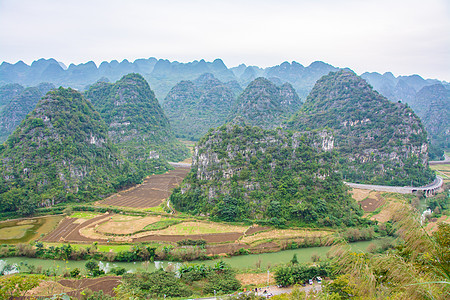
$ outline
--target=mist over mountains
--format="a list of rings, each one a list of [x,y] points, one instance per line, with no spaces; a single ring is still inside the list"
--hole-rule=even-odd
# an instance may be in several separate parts
[[[203,60],[184,63],[151,57],[147,59],[138,59],[132,62],[125,59],[119,63],[116,59],[110,62],[103,61],[98,67],[93,61],[76,65],[71,63],[68,67],[52,58],[35,60],[30,66],[21,61],[14,64],[3,62],[0,66],[0,86],[10,83],[16,83],[26,86],[35,86],[42,82],[52,83],[56,86],[69,86],[83,91],[98,80],[114,82],[118,80],[123,76],[130,73],[139,73],[147,80],[161,103],[172,87],[182,80],[194,80],[205,73],[210,73],[222,82],[237,81],[243,88],[258,77],[265,77],[278,85],[288,82],[294,87],[301,99],[305,99],[317,80],[332,71],[337,71],[339,68],[318,60],[305,67],[297,62],[284,62],[279,65],[263,68],[242,64],[236,67],[228,68],[221,59],[217,59],[212,62],[207,62]],[[402,76],[395,77],[392,73],[381,74],[374,72],[370,73],[366,72],[360,75],[379,92],[393,102],[400,100],[407,103],[423,87],[439,83],[443,84],[446,88],[450,87],[449,83],[433,79],[424,79],[418,75]]]

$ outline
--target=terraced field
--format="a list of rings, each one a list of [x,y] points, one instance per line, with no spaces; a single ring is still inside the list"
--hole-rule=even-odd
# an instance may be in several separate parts
[[[147,177],[142,184],[125,191],[120,192],[111,196],[104,200],[98,202],[99,205],[104,205],[124,207],[139,208],[144,209],[159,206],[166,199],[170,196],[172,189],[178,186],[190,170],[188,167],[179,167],[164,174],[158,174]]]

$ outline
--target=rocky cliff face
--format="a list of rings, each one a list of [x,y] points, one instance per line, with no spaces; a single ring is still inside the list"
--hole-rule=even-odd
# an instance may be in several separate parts
[[[295,112],[300,108],[301,102],[297,94],[291,85],[285,82],[280,88],[266,78],[260,77],[251,82],[242,93],[239,97],[231,115],[231,119],[235,117],[240,116],[246,120],[249,124],[267,129],[279,127],[283,121],[290,117]]]
[[[277,130],[265,130],[238,122],[234,122],[212,130],[200,140],[194,150],[192,171],[183,182],[181,187],[174,192],[171,199],[177,209],[200,214],[207,214],[223,220],[264,219],[280,224],[287,222],[316,222],[323,223],[327,216],[338,222],[348,222],[352,217],[356,217],[357,208],[349,197],[338,173],[338,161],[333,150],[334,139],[329,131],[294,133]]]
[[[202,75],[193,81],[182,81],[172,88],[164,101],[163,107],[174,129],[175,134],[179,137],[187,139],[196,140],[206,133],[211,128],[222,125],[226,120],[236,99],[236,95],[241,89],[237,82],[222,83],[211,74],[207,73]]]
[[[300,111],[286,124],[287,128],[295,130],[303,130],[307,128],[332,128],[336,138],[336,148],[346,161],[343,165],[344,175],[348,181],[356,181],[381,184],[403,185],[412,184],[421,185],[429,182],[434,178],[427,166],[428,147],[427,143],[426,132],[420,120],[411,109],[400,103],[392,103],[376,92],[361,78],[350,71],[343,70],[323,77],[317,82]]]

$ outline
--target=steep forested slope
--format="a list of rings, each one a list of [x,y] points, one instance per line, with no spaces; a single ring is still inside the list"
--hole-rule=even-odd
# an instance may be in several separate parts
[[[36,87],[32,87],[24,89],[22,89],[20,93],[14,96],[10,100],[3,108],[0,113],[0,142],[4,142],[6,139],[14,130],[26,116],[30,112],[34,109],[39,99],[49,91],[55,87],[51,84],[46,83],[42,83]]]
[[[448,90],[441,84],[437,84],[423,87],[417,94],[413,102],[411,102],[411,107],[419,116],[422,120],[431,140],[432,144],[441,148],[450,149],[450,90]]]
[[[352,225],[358,223],[360,209],[349,195],[338,171],[338,161],[333,149],[333,137],[326,131],[299,133],[292,133],[279,130],[265,130],[243,124],[236,121],[212,130],[200,140],[195,148],[192,169],[179,188],[175,190],[171,197],[171,201],[178,210],[198,214],[206,214],[222,220],[231,221],[247,219],[259,219],[277,225],[289,222],[298,224],[315,223],[326,226],[343,224]]]
[[[336,138],[336,147],[342,158],[342,166],[345,178],[350,181],[392,185],[421,185],[429,183],[434,177],[427,165],[428,146],[426,132],[420,120],[410,108],[400,103],[392,103],[372,89],[366,82],[351,71],[342,70],[323,77],[317,82],[300,111],[286,124],[287,129],[297,130],[314,129],[327,127],[332,129]]]
[[[279,127],[282,122],[294,114],[301,107],[301,102],[297,94],[291,85],[287,83],[279,87],[267,79],[260,76],[249,84],[239,97],[231,115],[230,119],[239,116],[245,119],[249,124],[267,129]]]
[[[231,111],[232,107],[235,103],[236,95],[241,91],[240,86],[236,82],[224,83],[215,78],[212,74],[207,73],[192,81],[182,81],[172,88],[164,101],[163,107],[174,129],[175,134],[179,137],[193,140],[197,140],[207,132],[211,128],[224,124]]]
[[[133,162],[153,163],[154,159],[161,158],[175,161],[182,160],[188,156],[188,149],[176,140],[168,120],[148,84],[141,75],[132,73],[125,76],[114,84],[100,82],[92,86],[85,94],[104,119],[108,127],[108,133],[113,142],[116,144],[124,156]]]
[[[68,200],[76,201],[97,199],[132,181],[136,182],[142,179],[130,173],[131,169],[129,164],[121,158],[118,152],[109,140],[105,123],[89,102],[84,99],[80,93],[71,89],[60,88],[50,92],[38,102],[36,107],[9,137],[0,150],[0,211],[18,211],[23,214],[30,214],[34,208]]]

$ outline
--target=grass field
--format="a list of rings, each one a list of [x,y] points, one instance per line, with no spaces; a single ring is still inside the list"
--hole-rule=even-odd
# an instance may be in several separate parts
[[[444,181],[444,183],[450,183],[450,164],[443,164],[441,165],[431,165],[430,168],[435,171],[436,171],[436,174],[442,177]]]
[[[2,228],[0,230],[0,237],[2,237],[2,239],[20,239],[24,237],[29,229],[33,229],[34,225],[17,225],[17,226]]]
[[[87,212],[81,211],[79,212],[75,212],[69,216],[71,217],[69,218],[77,218],[87,220],[94,218],[102,214],[98,213],[92,212]]]
[[[63,217],[57,215],[55,216],[50,216],[20,220],[13,220],[0,223],[0,243],[14,244],[19,243],[25,243],[38,238],[43,234],[45,234],[49,232],[55,228]]]
[[[152,231],[161,230],[169,227],[170,226],[178,224],[182,222],[183,221],[179,219],[167,218],[168,219],[163,219],[154,223],[148,225],[142,230],[148,231]]]

